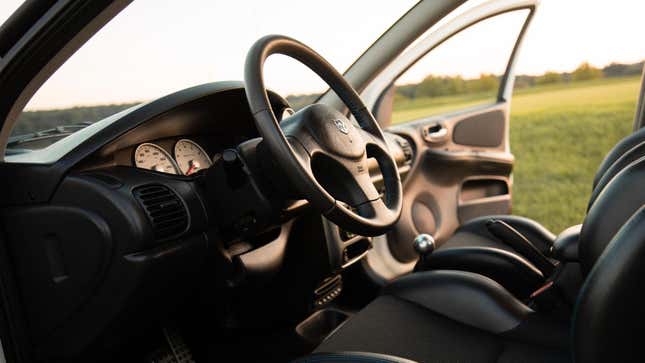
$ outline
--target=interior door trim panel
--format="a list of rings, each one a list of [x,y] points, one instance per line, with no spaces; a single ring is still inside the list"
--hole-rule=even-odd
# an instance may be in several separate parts
[[[506,125],[508,121],[508,103],[499,102],[447,115],[431,117],[392,127],[389,131],[396,133],[408,140],[415,150],[412,166],[404,183],[403,212],[399,221],[393,230],[388,235],[388,245],[394,258],[405,264],[416,259],[418,255],[413,251],[411,242],[418,233],[432,233],[439,246],[447,240],[464,221],[487,214],[509,214],[511,209],[511,189],[512,185],[510,177],[515,159],[508,149],[508,138]],[[482,147],[455,143],[453,135],[456,127],[462,122],[478,118],[480,114],[500,118],[505,127],[494,128],[502,142],[494,147]],[[426,135],[428,128],[439,124],[449,136],[441,143],[428,142]],[[481,197],[473,197],[469,200],[463,200],[462,196],[464,184],[468,187],[484,188],[479,193]]]

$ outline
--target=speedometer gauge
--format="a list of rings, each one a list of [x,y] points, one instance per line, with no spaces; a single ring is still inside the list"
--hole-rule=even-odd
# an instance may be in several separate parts
[[[170,155],[158,145],[150,143],[143,143],[136,148],[134,156],[135,165],[140,168],[150,170],[172,174],[179,174],[179,170],[176,164]]]
[[[209,157],[201,146],[193,141],[188,139],[180,139],[175,145],[174,151],[175,159],[181,171],[184,175],[190,175],[200,170],[209,168],[212,163]]]

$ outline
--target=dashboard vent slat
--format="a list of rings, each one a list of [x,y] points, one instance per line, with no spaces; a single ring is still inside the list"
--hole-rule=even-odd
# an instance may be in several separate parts
[[[145,211],[153,230],[156,241],[161,241],[176,237],[185,231],[188,227],[188,214],[186,208],[178,195],[168,188],[161,185],[146,185],[134,189],[133,193]]]

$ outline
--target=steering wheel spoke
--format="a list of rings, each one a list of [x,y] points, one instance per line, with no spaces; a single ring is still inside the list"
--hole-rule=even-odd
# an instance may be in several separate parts
[[[390,223],[398,218],[395,213],[395,212],[390,209],[382,199],[378,199],[371,202],[370,201],[370,205],[374,210],[375,219],[383,223]]]
[[[312,172],[311,165],[311,152],[306,148],[304,146],[297,138],[291,136],[287,136],[286,138],[293,151],[295,156],[300,163],[300,164],[306,171],[310,173]]]
[[[380,199],[380,194],[375,186],[372,181],[370,174],[366,171],[367,172],[354,176],[356,183],[362,194],[361,198],[364,196],[366,202],[371,202]]]
[[[384,153],[389,155],[389,147],[384,137],[380,138],[369,131],[368,130],[360,129],[360,133],[365,143],[366,151],[369,157],[374,157],[372,152],[376,148],[380,150],[380,152]]]

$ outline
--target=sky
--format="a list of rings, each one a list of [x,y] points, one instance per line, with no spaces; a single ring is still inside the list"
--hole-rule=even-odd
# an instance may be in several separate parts
[[[41,109],[150,100],[193,85],[220,80],[243,80],[243,66],[246,52],[255,40],[265,34],[280,33],[301,40],[319,52],[342,72],[374,41],[417,1],[413,0],[327,0],[322,3],[298,0],[252,1],[189,0],[135,0],[58,70],[37,93],[26,108]],[[631,63],[645,59],[645,44],[639,38],[639,18],[645,11],[645,0],[543,0],[527,35],[517,69],[518,74],[540,74],[546,71],[570,71],[586,60],[599,67],[615,62]],[[472,76],[484,72],[496,72],[495,67],[499,68],[499,52],[485,50],[482,44],[493,48],[492,40],[502,42],[514,33],[498,24],[463,37],[459,51],[440,53],[430,62],[411,70],[405,80],[414,81],[429,73]],[[283,94],[320,92],[325,85],[302,66],[283,57],[271,57],[266,67],[267,85]],[[0,5],[0,22],[4,21],[23,0],[1,0]],[[468,1],[464,8],[475,6],[483,0]],[[508,24],[518,21],[510,18]]]

